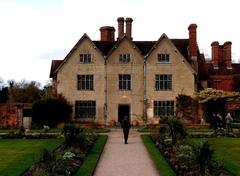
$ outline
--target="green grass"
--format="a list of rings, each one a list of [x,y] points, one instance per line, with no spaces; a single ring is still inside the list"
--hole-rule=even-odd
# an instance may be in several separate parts
[[[61,139],[40,139],[36,140],[32,139],[0,139],[0,175],[3,176],[18,176],[28,168],[32,165],[33,161],[38,158],[42,151],[44,147],[45,148],[49,150],[53,150],[62,144],[63,140]]]
[[[237,176],[240,176],[240,139],[238,138],[211,138],[205,139],[207,138],[198,139],[194,138],[196,139],[190,139],[187,141],[191,143],[199,141],[204,141],[208,140],[210,144],[212,144],[215,149],[214,158],[220,162],[224,162],[224,168],[233,174]]]
[[[161,176],[174,176],[176,175],[170,166],[157,148],[153,143],[151,137],[148,135],[141,135],[143,141],[152,159],[153,160],[158,171]]]
[[[90,151],[86,159],[83,164],[80,168],[76,174],[76,176],[92,176],[97,165],[99,159],[102,153],[104,147],[107,140],[108,136],[104,135],[101,135],[98,139],[93,147]]]

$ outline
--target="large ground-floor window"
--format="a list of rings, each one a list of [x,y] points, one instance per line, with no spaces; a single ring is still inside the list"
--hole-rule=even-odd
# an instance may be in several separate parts
[[[174,115],[174,101],[154,101],[154,116],[169,116]]]
[[[89,100],[85,101],[86,100],[82,101],[76,101],[75,104],[75,116],[79,118],[95,118],[96,114],[96,101]]]

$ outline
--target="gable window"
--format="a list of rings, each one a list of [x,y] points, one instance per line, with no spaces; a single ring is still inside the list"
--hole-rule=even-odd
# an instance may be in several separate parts
[[[165,116],[169,116],[174,115],[174,101],[154,101],[154,116],[159,116],[157,117]]]
[[[78,90],[92,90],[94,89],[94,85],[93,81],[94,79],[94,75],[79,75],[77,76],[78,82]]]
[[[94,118],[96,115],[96,101],[89,100],[87,101],[76,101],[75,104],[75,116],[79,118]]]
[[[163,53],[159,54],[158,53],[158,58],[157,58],[159,63],[170,63],[170,57],[169,56],[171,55],[167,54],[161,54]]]
[[[92,63],[92,59],[91,54],[80,54],[80,63],[84,64],[91,63]]]
[[[125,54],[120,54],[119,57],[119,63],[125,64],[123,63],[129,63],[130,61],[130,57],[131,57],[129,53],[123,53]]]
[[[119,90],[131,90],[131,75],[127,74],[120,74],[119,77]]]
[[[165,91],[172,90],[172,75],[166,75],[162,74],[164,75],[155,75],[155,90],[158,91]]]

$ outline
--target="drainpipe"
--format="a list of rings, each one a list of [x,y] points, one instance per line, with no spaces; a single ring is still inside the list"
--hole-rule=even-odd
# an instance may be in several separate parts
[[[107,125],[107,114],[108,110],[107,105],[107,60],[105,55],[104,57],[104,72],[105,86],[104,92],[105,96],[104,111],[104,122],[106,128]]]
[[[144,81],[144,95],[143,99],[144,105],[144,122],[146,126],[147,122],[147,94],[146,85],[147,87],[146,83],[147,67],[146,60],[147,56],[148,55],[144,56],[144,67],[143,65],[144,73],[144,79],[143,77]]]

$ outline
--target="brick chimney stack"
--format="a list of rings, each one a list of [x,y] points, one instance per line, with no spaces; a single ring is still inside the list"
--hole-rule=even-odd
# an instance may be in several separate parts
[[[217,41],[215,41],[211,43],[212,51],[212,61],[214,69],[219,69],[219,64],[218,66],[219,60],[219,42]]]
[[[118,20],[118,40],[122,38],[124,34],[124,18],[122,17],[118,17],[117,22]]]
[[[191,58],[195,58],[196,60],[197,54],[197,33],[196,28],[197,30],[197,25],[195,24],[190,24],[188,28],[189,32],[189,53]]]
[[[127,19],[126,17],[126,35],[131,41],[132,39],[132,25],[133,19],[128,17]]]
[[[111,41],[114,41],[115,37],[115,28],[110,26],[104,26],[100,28],[101,37],[101,41],[109,41],[107,42]]]
[[[231,47],[232,43],[229,41],[228,41],[224,43],[223,46],[225,53],[225,61],[227,69],[232,69],[232,64],[231,51]]]

